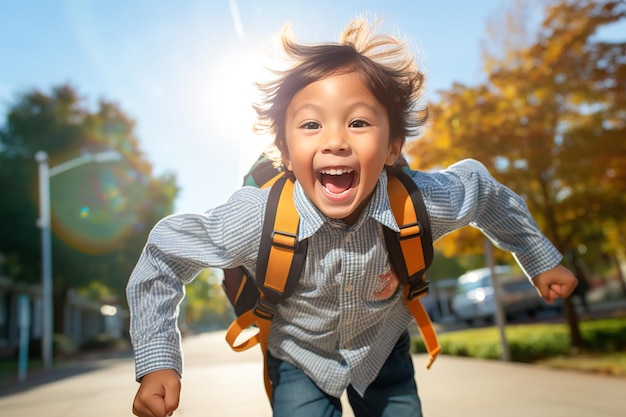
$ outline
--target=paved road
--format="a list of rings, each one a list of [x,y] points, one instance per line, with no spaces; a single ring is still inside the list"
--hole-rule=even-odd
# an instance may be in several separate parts
[[[416,375],[426,417],[526,417],[530,416],[549,417],[624,417],[626,408],[626,379],[544,369],[535,366],[441,356],[429,371],[424,370],[425,356],[415,355]],[[137,387],[134,381],[132,359],[122,358],[77,363],[49,374],[45,384],[42,376],[34,377],[26,384],[0,389],[0,415],[14,417],[92,417],[131,416],[131,402]],[[272,414],[263,389],[261,355],[256,348],[249,352],[237,353],[230,351],[223,339],[223,331],[187,337],[184,341],[185,357],[185,372],[181,405],[175,416],[268,417]],[[347,406],[344,417],[354,417]]]

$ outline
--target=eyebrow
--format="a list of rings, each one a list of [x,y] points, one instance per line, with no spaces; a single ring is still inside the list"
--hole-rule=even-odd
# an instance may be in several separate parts
[[[379,109],[375,106],[373,106],[363,101],[357,101],[348,107],[349,111],[352,111],[358,108],[363,107],[370,111],[378,116],[380,113]],[[312,103],[305,103],[297,108],[292,114],[294,118],[302,111],[306,110],[310,108],[310,109],[318,111],[326,107]],[[380,105],[383,109],[384,111],[384,106]]]

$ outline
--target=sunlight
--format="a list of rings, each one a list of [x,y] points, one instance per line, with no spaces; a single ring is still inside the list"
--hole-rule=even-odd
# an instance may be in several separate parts
[[[221,141],[228,141],[229,149],[235,148],[238,153],[239,174],[244,175],[271,139],[253,133],[253,125],[257,116],[251,105],[258,100],[258,93],[253,82],[266,78],[266,71],[263,66],[263,60],[259,54],[233,49],[233,51],[221,56],[211,67],[206,89],[198,98],[201,102],[198,110],[205,114],[211,120],[210,125],[211,135],[217,134]]]

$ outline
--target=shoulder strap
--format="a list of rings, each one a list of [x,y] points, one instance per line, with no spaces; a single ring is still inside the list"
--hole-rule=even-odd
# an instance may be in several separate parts
[[[391,208],[400,230],[396,232],[388,228],[384,228],[384,234],[391,261],[397,276],[402,283],[409,286],[409,299],[428,291],[428,282],[424,278],[424,274],[432,262],[433,257],[432,236],[428,216],[421,192],[407,173],[401,171],[388,177],[388,192]]]
[[[415,319],[429,356],[429,360],[425,368],[430,368],[441,349],[434,327],[426,310],[419,298],[427,293],[429,282],[424,279],[425,272],[432,263],[433,256],[432,237],[428,215],[421,192],[414,182],[407,173],[401,171],[388,178],[388,193],[391,207],[400,230],[396,232],[388,228],[383,228],[386,242],[391,262],[399,279],[405,286],[405,302]]]
[[[226,339],[229,345],[236,351],[246,350],[255,345],[260,343],[264,358],[264,377],[265,387],[268,398],[272,398],[272,387],[269,376],[267,362],[268,340],[272,319],[278,304],[292,293],[296,286],[305,260],[307,248],[307,240],[298,241],[297,234],[299,223],[299,217],[293,201],[293,194],[294,184],[292,179],[287,176],[280,174],[274,177],[275,182],[270,190],[266,208],[262,233],[257,262],[256,281],[259,292],[259,297],[254,307],[237,317],[227,330]],[[252,326],[256,326],[259,332],[243,342],[237,344],[238,337],[243,331]]]
[[[261,302],[257,307],[257,314],[272,316],[278,303],[292,294],[296,286],[304,264],[307,248],[307,240],[299,241],[297,235],[299,224],[299,216],[295,206],[293,198],[294,182],[288,176],[282,176],[272,186],[268,199],[257,261],[256,276],[257,286],[264,295]]]

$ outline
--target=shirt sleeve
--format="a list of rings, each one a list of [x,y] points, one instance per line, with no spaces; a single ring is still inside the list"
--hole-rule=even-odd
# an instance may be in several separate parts
[[[263,215],[267,197],[267,191],[246,187],[234,194],[228,202],[204,213],[172,215],[161,220],[151,232],[128,282],[126,290],[130,313],[130,333],[135,355],[136,377],[139,381],[145,374],[162,369],[174,369],[182,376],[182,357],[179,332],[177,324],[179,305],[184,296],[184,287],[204,268],[227,268],[242,265],[252,269],[257,255]]]
[[[518,195],[495,180],[481,163],[474,160],[468,159],[459,162],[442,171],[430,173],[413,172],[413,177],[423,194],[429,215],[434,241],[448,233],[468,225],[479,229],[499,248],[511,252],[528,277],[532,278],[558,265],[563,257],[541,231],[530,213],[524,200]]]

